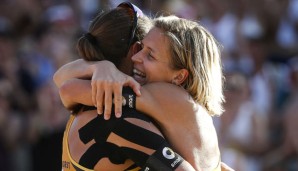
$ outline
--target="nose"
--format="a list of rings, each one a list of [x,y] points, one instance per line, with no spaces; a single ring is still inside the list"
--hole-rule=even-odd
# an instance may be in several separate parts
[[[140,51],[132,56],[132,58],[131,58],[134,63],[142,63],[143,62],[142,55],[143,57],[142,53],[143,55],[142,50],[140,50]]]

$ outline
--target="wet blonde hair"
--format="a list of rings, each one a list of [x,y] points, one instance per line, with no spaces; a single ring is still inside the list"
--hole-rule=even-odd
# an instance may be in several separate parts
[[[154,26],[162,30],[167,38],[169,39],[170,45],[169,45],[171,56],[171,68],[175,70],[184,69],[188,69],[189,75],[182,84],[182,85],[190,94],[194,100],[206,108],[210,115],[221,115],[223,111],[222,104],[224,102],[223,89],[223,77],[221,61],[220,47],[218,43],[211,33],[198,23],[196,22],[176,17],[176,16],[162,16],[154,19]]]

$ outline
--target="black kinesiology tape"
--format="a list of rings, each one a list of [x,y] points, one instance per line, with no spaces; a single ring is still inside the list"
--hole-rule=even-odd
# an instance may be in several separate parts
[[[134,109],[136,108],[136,95],[133,90],[129,87],[123,87],[122,96],[122,106],[127,107]]]
[[[142,171],[172,171],[176,169],[184,160],[183,158],[172,150],[166,142],[159,148],[159,149],[150,156],[146,162],[146,164],[142,167]]]

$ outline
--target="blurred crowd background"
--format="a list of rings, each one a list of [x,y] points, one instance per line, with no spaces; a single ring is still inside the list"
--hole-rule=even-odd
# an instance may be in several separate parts
[[[238,171],[298,171],[298,163],[298,96],[298,0],[131,0],[137,5],[148,15],[152,17],[159,15],[175,14],[181,17],[197,21],[209,29],[223,46],[222,52],[223,66],[226,79],[225,84],[225,113],[220,117],[214,119],[222,152],[222,160]],[[69,113],[63,107],[60,101],[57,89],[52,82],[53,73],[63,64],[78,58],[75,47],[76,41],[86,30],[90,21],[98,12],[112,8],[123,1],[117,0],[0,0],[0,171],[54,171],[61,170],[62,135]]]

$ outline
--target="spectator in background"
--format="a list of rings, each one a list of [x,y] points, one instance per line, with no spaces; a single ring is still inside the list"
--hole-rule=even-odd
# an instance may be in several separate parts
[[[24,121],[25,117],[23,112],[26,108],[30,102],[21,100],[26,100],[26,95],[23,90],[21,86],[18,73],[19,71],[19,65],[17,60],[16,47],[15,49],[16,42],[15,35],[12,31],[12,26],[10,20],[4,17],[0,17],[0,74],[0,140],[0,157],[0,162],[3,167],[8,170],[18,170],[22,164],[23,166],[27,162],[22,162],[19,157],[19,152],[23,151],[23,138],[26,137],[21,135],[27,131],[23,131]],[[16,92],[17,94],[13,93]]]
[[[297,53],[298,51],[297,47],[298,45],[298,12],[297,14],[298,8],[298,0],[287,0],[287,5],[284,11],[280,17],[280,21],[278,26],[278,30],[276,35],[276,39],[277,43],[282,49],[287,51],[284,53]]]
[[[39,8],[43,7],[33,2],[21,1],[12,1],[5,3],[1,3],[1,13],[3,16],[0,20],[0,30],[4,28],[10,33],[1,33],[0,38],[0,72],[5,81],[11,85],[13,92],[4,98],[9,107],[3,109],[8,116],[6,120],[3,143],[10,156],[6,159],[10,159],[13,164],[8,171],[57,170],[61,169],[61,145],[64,127],[67,118],[66,111],[60,102],[59,96],[56,92],[55,88],[51,82],[54,68],[67,62],[73,55],[70,43],[79,27],[75,26],[70,17],[72,15],[64,15],[64,10],[70,14],[71,8],[57,8],[54,18],[52,13],[48,12],[43,15]],[[8,9],[17,8],[17,12],[10,14]],[[48,158],[51,158],[51,162],[48,162]],[[56,15],[61,14],[59,19]],[[24,14],[18,16],[19,13]],[[64,18],[60,18],[63,14]]]
[[[298,117],[297,113],[298,109],[298,57],[294,57],[289,60],[289,65],[290,73],[289,71],[290,87],[290,94],[282,110],[283,114],[282,118],[283,130],[284,132],[282,138],[282,143],[274,149],[271,150],[264,158],[264,170],[276,171],[282,168],[286,170],[294,171],[298,169],[298,164],[296,161],[298,153],[298,138],[297,133],[298,125],[297,123]]]
[[[8,101],[7,100],[9,95],[12,91],[10,82],[7,80],[3,78],[0,78],[0,164],[2,169],[7,170],[12,170],[12,162],[11,160],[12,156],[10,155],[11,151],[11,150],[8,145],[9,145],[9,141],[7,132],[6,131],[6,127],[9,122],[10,109],[10,105]]]
[[[228,73],[226,77],[227,78],[225,95],[226,99],[226,102],[224,106],[225,110],[224,115],[220,117],[220,125],[218,129],[219,133],[219,141],[221,144],[221,148],[223,161],[227,162],[230,166],[236,170],[245,171],[256,170],[260,170],[261,166],[258,155],[263,153],[263,149],[266,147],[268,130],[267,123],[268,123],[267,118],[259,114],[257,109],[255,105],[250,98],[251,94],[248,79],[244,74],[237,71],[233,71],[235,72]]]
[[[31,45],[28,49],[24,49],[23,54],[21,58],[24,65],[24,70],[28,70],[32,77],[35,88],[34,88],[33,92],[35,96],[36,106],[30,121],[33,126],[32,129],[32,145],[31,149],[32,163],[32,170],[36,171],[43,170],[61,170],[61,157],[62,151],[61,147],[64,128],[68,117],[65,113],[68,113],[61,104],[59,96],[56,92],[56,88],[52,81],[52,77],[56,68],[69,61],[75,56],[70,42],[71,42],[79,29],[79,28],[75,22],[72,8],[68,5],[55,5],[48,8],[43,15],[44,19],[36,28],[33,39],[35,43]],[[45,158],[49,159],[53,161],[49,163]]]

